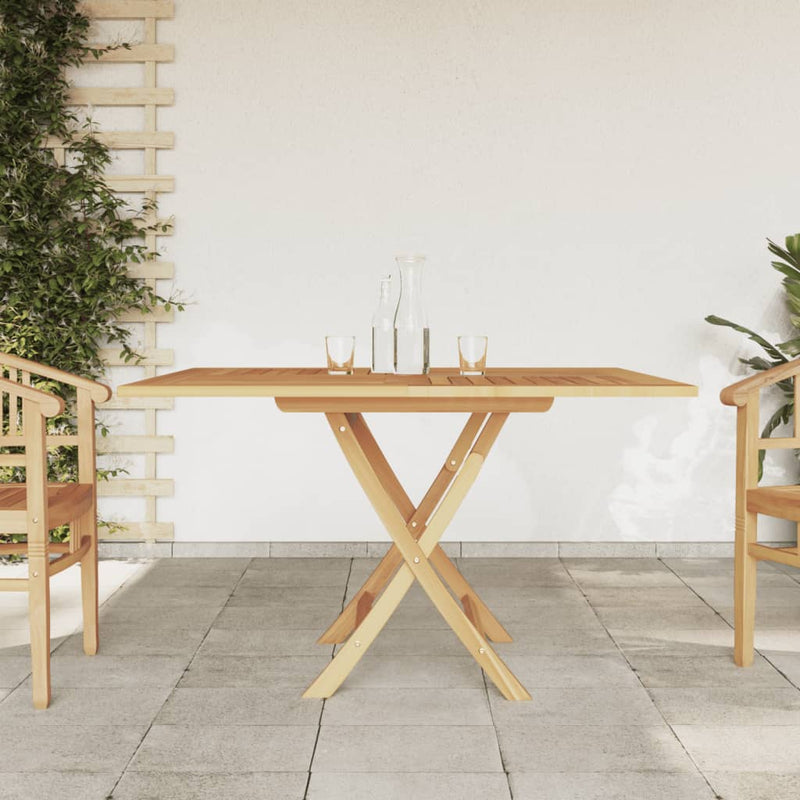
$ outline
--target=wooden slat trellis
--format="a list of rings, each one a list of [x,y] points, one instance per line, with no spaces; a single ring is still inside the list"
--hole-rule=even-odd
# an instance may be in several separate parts
[[[110,64],[142,63],[144,78],[142,87],[125,88],[89,87],[73,88],[70,98],[75,105],[142,107],[144,121],[142,130],[103,130],[97,137],[112,149],[144,151],[144,168],[142,175],[109,175],[106,182],[115,192],[140,194],[149,201],[157,202],[160,193],[174,191],[174,178],[158,173],[157,154],[159,150],[173,148],[175,138],[171,132],[158,130],[158,107],[174,103],[173,89],[157,85],[157,64],[173,61],[174,47],[157,41],[158,19],[172,18],[174,11],[173,0],[89,0],[81,5],[86,14],[97,20],[130,20],[142,23],[144,34],[141,41],[133,43],[130,49],[118,49],[102,55],[100,61]],[[143,519],[124,522],[124,530],[111,534],[100,532],[104,539],[173,539],[173,524],[157,518],[157,498],[172,495],[174,481],[158,477],[158,454],[173,452],[172,437],[158,434],[157,411],[172,409],[173,401],[166,399],[122,399],[115,396],[103,408],[143,414],[144,420],[144,435],[113,435],[98,439],[98,452],[144,456],[143,473],[101,483],[99,493],[104,497],[144,498]],[[172,365],[173,351],[158,347],[158,326],[172,321],[173,313],[161,311],[153,314],[127,314],[120,321],[141,326],[142,360],[136,368],[125,364],[120,358],[119,349],[103,350],[103,359],[109,366],[131,369],[132,377],[143,369],[146,377],[155,377],[157,367]],[[155,288],[156,280],[170,280],[174,274],[174,265],[168,261],[130,265],[130,273],[145,280]],[[145,245],[156,252],[159,237],[171,233],[171,223],[167,231],[145,235]],[[55,142],[48,142],[62,164],[66,152]],[[153,217],[147,222],[163,225],[166,221]]]

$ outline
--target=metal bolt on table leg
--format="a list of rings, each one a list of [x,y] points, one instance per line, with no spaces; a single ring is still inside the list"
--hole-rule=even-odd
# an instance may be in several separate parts
[[[356,647],[360,647],[361,646],[361,642],[359,640],[355,640],[354,642],[354,646]]]
[[[485,654],[485,648],[481,647],[478,649],[478,653],[481,654]]]
[[[344,426],[339,426],[339,430],[340,432],[344,432],[346,431],[346,427]]]
[[[420,562],[420,558],[415,556],[413,560],[415,564],[421,563]]]

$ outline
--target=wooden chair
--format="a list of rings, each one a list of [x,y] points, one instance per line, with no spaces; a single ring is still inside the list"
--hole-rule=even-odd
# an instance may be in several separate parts
[[[96,460],[94,406],[110,397],[111,391],[104,385],[17,357],[0,353],[0,448],[24,448],[24,453],[0,453],[0,466],[25,467],[25,483],[0,483],[0,532],[26,535],[26,542],[0,544],[0,555],[25,554],[28,558],[28,578],[0,578],[0,591],[27,591],[29,595],[29,613],[34,708],[47,708],[50,700],[50,611],[49,578],[76,563],[80,563],[85,654],[94,655],[98,647],[97,590]],[[77,388],[77,435],[46,435],[45,419],[63,412],[64,404],[61,398],[31,386],[32,375],[67,384]],[[78,483],[47,484],[47,449],[60,446],[78,446]],[[49,530],[64,524],[70,524],[70,538],[68,543],[51,543]],[[50,553],[61,554],[51,561]]]
[[[800,523],[800,485],[758,487],[759,451],[777,448],[800,448],[800,358],[759,373],[723,389],[720,396],[723,404],[737,406],[737,436],[734,597],[735,635],[734,660],[738,666],[751,666],[753,658],[757,562],[763,559],[800,568],[800,539],[794,547],[774,548],[757,543],[757,514],[764,514]],[[792,437],[760,438],[759,411],[759,393],[761,389],[783,381],[793,380],[795,413]]]

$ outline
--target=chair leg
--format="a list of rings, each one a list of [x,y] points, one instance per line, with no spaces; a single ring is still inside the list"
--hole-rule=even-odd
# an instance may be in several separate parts
[[[45,558],[30,558],[29,563],[29,617],[31,645],[33,704],[36,709],[46,709],[50,703],[51,693],[50,668],[50,606],[49,579]]]
[[[83,538],[89,537],[91,541],[89,549],[80,561],[83,623],[83,647],[86,655],[96,655],[99,644],[98,609],[98,556],[96,515],[92,511],[76,523],[76,535]]]
[[[735,627],[734,660],[737,665],[744,667],[752,665],[754,656],[754,634],[756,599],[757,560],[750,555],[748,548],[749,544],[756,541],[756,514],[746,513],[741,523],[737,525],[735,549],[734,582],[734,607]]]

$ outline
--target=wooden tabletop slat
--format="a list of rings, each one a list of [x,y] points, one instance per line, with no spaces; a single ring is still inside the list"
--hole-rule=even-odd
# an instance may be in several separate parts
[[[233,368],[195,368],[161,375],[118,387],[118,396],[125,397],[193,396],[254,396],[300,398],[413,398],[417,404],[424,398],[477,398],[590,397],[697,396],[697,386],[619,368],[498,368],[488,369],[485,376],[461,376],[456,368],[434,368],[429,375],[372,374],[367,368],[357,368],[352,376],[329,376],[324,367]]]

